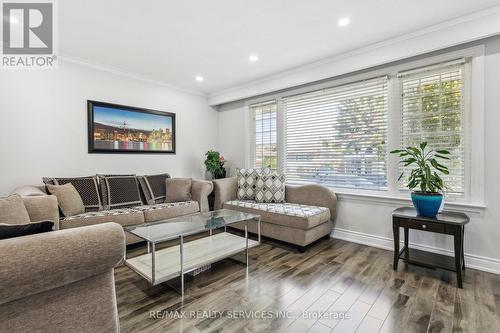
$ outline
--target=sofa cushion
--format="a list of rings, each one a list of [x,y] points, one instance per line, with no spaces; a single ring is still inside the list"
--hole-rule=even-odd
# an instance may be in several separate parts
[[[168,203],[189,201],[193,198],[191,196],[192,178],[169,178],[165,180],[166,198],[165,202]]]
[[[255,197],[256,202],[261,203],[283,203],[285,200],[285,174],[270,173],[272,174],[260,174],[257,180],[257,184],[256,188]]]
[[[137,178],[135,175],[98,175],[99,179],[104,207],[107,210],[117,208],[125,208],[143,204],[142,203],[140,196]]]
[[[293,203],[259,203],[252,201],[233,200],[224,203],[223,208],[231,209],[260,215],[262,221],[299,229],[307,230],[330,220],[330,213],[329,208],[317,206],[304,205]]]
[[[266,168],[263,169],[239,169],[237,172],[237,183],[238,185],[237,196],[239,200],[255,200],[255,197],[258,179],[260,174],[270,174],[272,169]]]
[[[132,208],[135,210],[142,211],[144,215],[145,222],[149,222],[167,219],[183,215],[195,213],[199,211],[199,206],[198,202],[194,201],[186,201],[182,202],[166,203],[151,205],[145,205]]]
[[[146,201],[145,202],[149,205],[157,204],[165,202],[166,196],[166,191],[165,180],[171,176],[167,173],[162,174],[138,176],[137,177]]]
[[[63,185],[55,185],[47,184],[47,189],[49,193],[57,197],[59,207],[64,217],[65,216],[70,216],[85,213],[85,207],[82,199],[79,193],[71,183],[68,183]]]
[[[46,184],[59,185],[63,185],[68,183],[72,184],[80,195],[84,204],[86,212],[102,210],[103,209],[102,204],[99,193],[97,177],[95,176],[90,176],[86,177],[60,178],[43,178],[43,182]]]
[[[26,224],[31,222],[28,212],[24,204],[22,197],[17,194],[13,194],[5,198],[0,198],[0,223],[7,224]]]
[[[117,209],[94,212],[88,212],[81,214],[63,218],[60,222],[60,229],[65,229],[90,225],[93,225],[108,222],[114,222],[123,226],[144,223],[144,216],[141,211],[128,208],[124,208],[120,209]]]

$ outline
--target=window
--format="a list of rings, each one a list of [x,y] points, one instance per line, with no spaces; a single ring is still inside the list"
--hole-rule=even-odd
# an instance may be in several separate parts
[[[385,189],[387,185],[386,145],[387,129],[388,97],[387,78],[383,77],[365,81],[313,92],[284,98],[283,105],[286,120],[285,149],[286,174],[289,181],[319,183],[337,187],[371,189]]]
[[[473,122],[477,132],[482,121],[481,115],[470,113],[471,103],[479,103],[470,99],[473,64],[472,58],[463,58],[451,61],[443,56],[433,64],[428,60],[418,60],[413,66],[406,64],[398,64],[384,70],[377,70],[376,77],[328,87],[326,83],[320,83],[313,88],[301,87],[296,90],[277,93],[270,101],[249,105],[252,117],[250,163],[253,167],[267,167],[286,173],[287,182],[299,184],[314,183],[332,187],[341,192],[368,194],[374,191],[384,192],[385,196],[404,196],[405,184],[396,180],[403,169],[395,156],[390,158],[388,151],[402,147],[415,146],[425,141],[430,148],[450,151],[451,160],[445,162],[451,174],[442,176],[447,186],[448,197],[471,202],[477,200],[481,202],[481,191],[477,186],[481,180],[482,169],[478,164],[482,157],[481,148],[474,151],[469,147],[482,147],[482,141],[471,134]],[[356,78],[364,78],[367,74],[357,74]],[[349,82],[350,78],[340,78],[345,82]]]
[[[449,150],[451,159],[446,163],[451,173],[442,177],[449,187],[448,192],[455,194],[463,194],[465,187],[464,125],[464,109],[465,105],[464,98],[464,60],[425,68],[420,70],[405,72],[399,74],[401,98],[401,143],[402,147],[415,146],[422,142],[426,141],[431,148]]]
[[[251,156],[251,165],[258,168],[267,167],[271,168],[273,170],[277,170],[277,104],[275,100],[251,105],[250,110],[254,128],[251,138],[251,147],[254,147],[253,152],[253,156]]]

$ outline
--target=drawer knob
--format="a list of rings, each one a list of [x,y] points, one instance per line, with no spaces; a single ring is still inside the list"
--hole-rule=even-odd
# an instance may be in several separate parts
[[[423,226],[422,224],[422,228],[425,229],[428,227],[424,224]]]

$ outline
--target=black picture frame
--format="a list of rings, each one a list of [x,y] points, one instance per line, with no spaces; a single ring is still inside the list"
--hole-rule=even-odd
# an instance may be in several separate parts
[[[91,100],[87,100],[88,124],[88,153],[91,154],[176,154],[176,117],[175,113],[161,111],[143,108],[110,103]],[[171,141],[171,149],[167,150],[154,150],[132,149],[116,149],[100,148],[95,145],[96,140],[94,138],[95,127],[94,116],[94,107],[102,107],[120,110],[123,111],[143,113],[159,116],[170,117],[172,126]]]

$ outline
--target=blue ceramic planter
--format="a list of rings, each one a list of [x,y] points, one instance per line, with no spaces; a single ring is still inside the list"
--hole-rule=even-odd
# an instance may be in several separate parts
[[[411,198],[414,206],[417,211],[418,215],[428,217],[434,218],[438,213],[441,203],[443,199],[442,195],[437,193],[429,194],[425,194],[417,192],[411,192]]]

